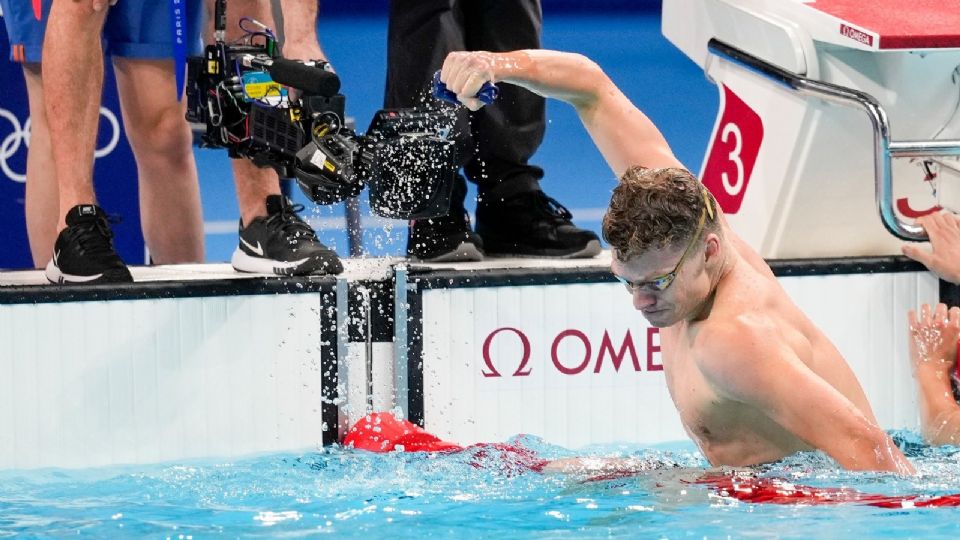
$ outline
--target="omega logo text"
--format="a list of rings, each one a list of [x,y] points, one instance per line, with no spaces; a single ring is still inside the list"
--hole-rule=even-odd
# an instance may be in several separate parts
[[[873,43],[873,37],[867,33],[849,26],[841,23],[840,30],[841,35],[864,44],[871,47]]]
[[[573,376],[585,372],[592,365],[592,373],[597,374],[604,369],[605,359],[609,358],[608,364],[613,371],[620,372],[625,363],[635,372],[650,371],[662,371],[663,367],[656,355],[660,354],[659,337],[659,328],[646,328],[645,348],[641,355],[629,329],[617,345],[608,330],[604,332],[598,346],[586,333],[576,329],[568,329],[558,333],[549,345],[550,363],[545,365],[564,375]],[[532,375],[533,367],[529,366],[532,354],[546,351],[532,345],[530,339],[522,330],[512,327],[501,327],[491,332],[483,342],[482,353],[485,368],[480,371],[484,377],[503,377],[501,370],[513,377],[524,377]],[[491,354],[491,346],[498,340],[511,340],[520,346],[519,356],[496,358]],[[565,355],[560,352],[563,344],[583,352]]]

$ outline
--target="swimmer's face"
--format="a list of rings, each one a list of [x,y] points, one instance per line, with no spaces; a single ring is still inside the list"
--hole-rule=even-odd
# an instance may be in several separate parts
[[[634,308],[639,310],[651,325],[657,327],[667,327],[690,317],[696,312],[709,292],[709,280],[705,278],[704,252],[703,245],[698,242],[688,248],[672,248],[652,249],[623,263],[615,258],[610,270],[626,286],[626,290],[632,297]],[[702,286],[707,283],[707,290]]]

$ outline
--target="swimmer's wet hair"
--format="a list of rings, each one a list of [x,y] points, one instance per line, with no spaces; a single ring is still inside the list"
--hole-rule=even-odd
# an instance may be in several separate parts
[[[689,171],[679,168],[650,169],[634,165],[621,178],[619,184],[613,191],[608,210],[603,219],[602,230],[604,239],[614,248],[617,259],[624,262],[639,256],[648,250],[666,248],[683,249],[693,236],[705,206],[701,184]],[[720,234],[719,219],[711,219],[708,212],[703,230]],[[707,194],[713,209],[717,207],[712,195]]]

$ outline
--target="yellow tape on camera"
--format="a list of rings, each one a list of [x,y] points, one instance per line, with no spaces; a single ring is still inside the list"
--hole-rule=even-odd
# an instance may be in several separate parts
[[[258,71],[253,71],[242,74],[242,80],[245,98],[251,100],[259,100],[266,99],[279,101],[287,95],[287,91],[283,86],[276,82],[267,73]]]

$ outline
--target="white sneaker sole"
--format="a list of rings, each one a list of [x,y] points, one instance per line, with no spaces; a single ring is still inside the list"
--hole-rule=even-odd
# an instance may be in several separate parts
[[[251,256],[237,248],[234,252],[231,258],[231,263],[235,270],[242,272],[277,275],[291,275],[302,265],[309,260],[309,257],[294,261],[284,262],[277,261]]]
[[[101,273],[92,275],[76,275],[64,273],[58,268],[52,259],[45,268],[45,276],[50,283],[60,284],[67,283],[87,283],[94,282],[102,278],[105,274]]]

